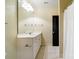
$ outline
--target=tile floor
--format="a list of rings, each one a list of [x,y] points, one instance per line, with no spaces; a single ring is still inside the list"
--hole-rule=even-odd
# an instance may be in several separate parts
[[[36,59],[60,59],[59,56],[59,47],[47,46],[41,46],[41,47],[36,57]]]

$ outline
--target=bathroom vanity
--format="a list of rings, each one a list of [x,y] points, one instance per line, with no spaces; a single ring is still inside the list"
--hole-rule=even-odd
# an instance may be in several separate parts
[[[17,59],[35,59],[36,56],[39,50],[41,43],[41,33],[40,32],[38,33],[22,33],[17,35]]]

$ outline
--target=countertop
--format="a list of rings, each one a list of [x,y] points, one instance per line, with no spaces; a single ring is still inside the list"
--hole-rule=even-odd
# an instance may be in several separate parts
[[[33,32],[29,33],[21,33],[17,34],[17,38],[32,38],[36,37],[42,33],[40,32]]]

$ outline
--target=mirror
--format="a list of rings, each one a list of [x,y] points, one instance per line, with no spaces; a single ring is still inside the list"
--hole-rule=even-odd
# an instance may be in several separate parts
[[[34,9],[30,0],[18,0],[18,32],[20,33],[28,31],[26,32],[32,32],[34,30],[33,27],[33,19],[29,18],[32,17],[34,17],[35,14]],[[31,20],[28,20],[29,19]],[[30,21],[31,21],[31,22],[30,23]],[[31,30],[30,31],[30,29],[31,29]]]

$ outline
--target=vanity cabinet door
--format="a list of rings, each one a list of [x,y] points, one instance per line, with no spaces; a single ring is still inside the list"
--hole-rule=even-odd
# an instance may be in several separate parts
[[[17,59],[34,59],[33,54],[32,39],[18,39],[17,44]]]
[[[20,49],[18,49],[17,52],[17,59],[33,59],[34,58],[33,55],[33,48],[32,47],[28,48],[24,47],[26,48]]]
[[[41,44],[41,36],[40,34],[37,38],[38,39],[39,47]]]

